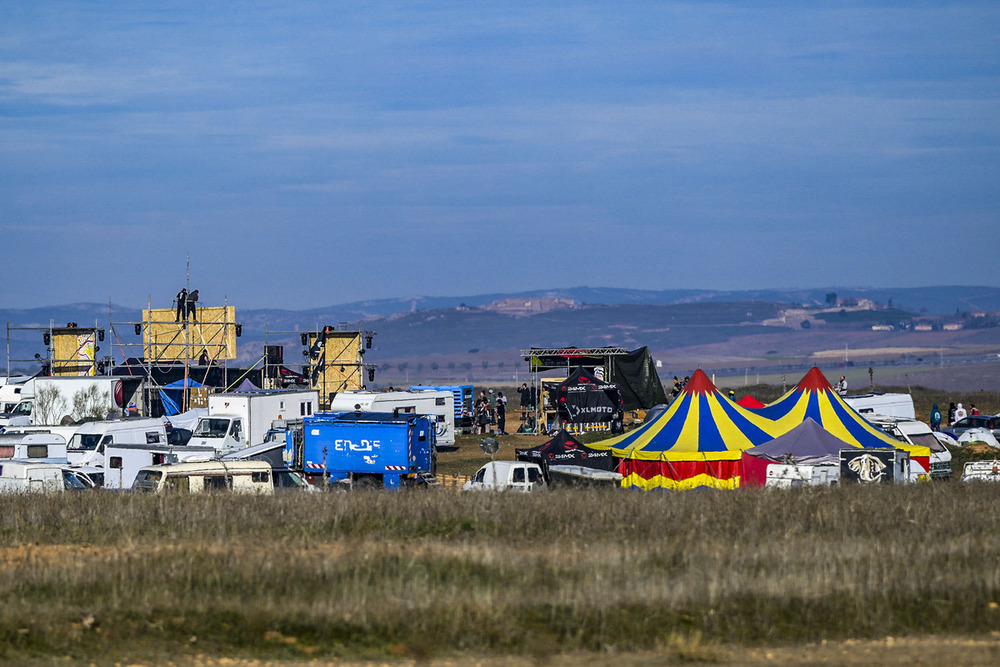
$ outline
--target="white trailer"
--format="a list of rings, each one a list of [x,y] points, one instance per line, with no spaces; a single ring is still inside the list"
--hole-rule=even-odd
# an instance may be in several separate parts
[[[126,445],[164,446],[168,443],[166,429],[162,420],[157,418],[132,418],[123,420],[90,422],[79,426],[68,442],[67,453],[70,464],[76,466],[103,466],[105,461],[105,452],[107,447],[113,445]]]
[[[214,458],[215,450],[211,447],[129,444],[108,446],[104,453],[104,487],[110,489],[127,489],[131,488],[139,470],[147,466],[188,461],[206,461]]]
[[[314,390],[261,390],[257,391],[223,393],[210,395],[208,399],[208,415],[199,419],[188,445],[193,446],[213,447],[219,456],[264,442],[275,420],[294,420],[313,415],[318,410],[318,392]]]
[[[20,459],[39,462],[67,464],[67,444],[65,439],[59,435],[48,433],[6,433],[0,434],[0,460]]]
[[[402,413],[425,415],[435,419],[437,435],[436,445],[453,445],[455,441],[455,425],[454,392],[445,390],[375,392],[340,392],[331,396],[330,412],[353,412],[359,410],[363,412]]]
[[[39,425],[57,425],[67,417],[72,421],[79,421],[88,418],[114,416],[123,416],[130,404],[141,402],[141,390],[142,382],[141,378],[106,376],[83,377],[57,376],[34,377],[21,384],[20,401],[11,412],[0,418],[0,426]]]
[[[803,486],[828,486],[838,482],[840,469],[839,464],[826,464],[804,465],[770,463],[766,469],[766,475],[765,488],[791,488]]]
[[[843,397],[844,401],[860,414],[867,416],[872,414],[911,420],[916,419],[915,410],[912,398],[909,394],[895,393],[882,393],[877,392]]]
[[[65,488],[63,466],[59,464],[24,461],[0,461],[0,493],[62,493]]]

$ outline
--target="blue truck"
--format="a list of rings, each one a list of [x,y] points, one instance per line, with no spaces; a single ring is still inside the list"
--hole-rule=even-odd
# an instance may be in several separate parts
[[[287,437],[283,457],[292,468],[301,471],[309,482],[318,485],[341,483],[364,487],[396,489],[405,485],[436,484],[436,427],[429,416],[406,413],[350,412],[344,413],[325,412],[303,419],[301,437]]]

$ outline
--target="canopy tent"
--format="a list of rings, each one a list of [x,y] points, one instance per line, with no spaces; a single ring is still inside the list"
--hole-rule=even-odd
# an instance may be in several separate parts
[[[911,460],[918,462],[925,470],[929,470],[930,449],[925,446],[915,446],[899,441],[875,427],[846,403],[834,390],[818,367],[813,367],[797,385],[776,401],[754,412],[777,423],[779,434],[787,433],[803,422],[807,418],[811,418],[827,431],[852,446],[866,448],[881,448],[890,447],[909,452]]]
[[[230,391],[243,392],[256,391],[260,391],[260,387],[251,382],[249,378],[244,378],[240,384]]]
[[[745,450],[742,454],[741,484],[745,486],[764,486],[766,481],[766,469],[770,463],[790,463],[798,465],[814,465],[826,463],[838,463],[840,450],[855,446],[831,434],[811,418],[807,417],[805,421],[783,435],[761,445]]]
[[[737,404],[749,409],[757,409],[765,407],[766,404],[763,403],[757,399],[750,395],[746,395],[746,396],[738,401],[737,400]]]
[[[629,433],[591,444],[594,449],[606,448],[621,459],[619,470],[623,476],[622,486],[642,489],[737,488],[740,482],[740,461],[742,451],[769,441],[781,434],[774,423],[736,404],[719,391],[701,369],[695,371],[685,388],[667,409]]]
[[[181,379],[161,387],[158,391],[165,415],[169,416],[176,415],[181,412],[181,406],[183,402],[184,391],[189,388],[204,386],[194,380],[188,379],[185,386],[185,380]]]
[[[561,466],[571,466],[589,468],[606,471],[611,471],[616,469],[611,451],[607,449],[594,449],[586,446],[581,443],[565,430],[560,430],[554,437],[545,443],[533,448],[515,450],[515,457],[519,460],[539,463],[548,474],[548,469],[555,469]]]
[[[560,421],[570,423],[591,423],[608,422],[620,418],[623,410],[621,393],[617,384],[600,380],[590,371],[584,368],[577,368],[567,379],[561,382],[552,390],[553,404],[558,407]]]
[[[619,386],[623,403],[623,407],[626,411],[652,408],[657,405],[667,403],[667,397],[658,375],[654,361],[647,347],[643,347],[636,350],[630,351],[624,356],[615,357],[611,376],[611,380]]]

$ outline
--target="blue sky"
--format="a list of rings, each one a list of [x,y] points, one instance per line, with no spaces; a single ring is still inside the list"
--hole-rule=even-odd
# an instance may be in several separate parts
[[[187,258],[203,303],[305,309],[369,298],[471,294],[580,285],[660,289],[1000,284],[1000,2],[525,2],[172,2],[0,2],[0,230],[4,238],[3,306],[17,308],[85,301],[164,306],[184,283]]]

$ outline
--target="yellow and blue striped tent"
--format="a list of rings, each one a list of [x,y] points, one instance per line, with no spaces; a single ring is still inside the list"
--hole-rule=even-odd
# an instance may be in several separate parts
[[[740,460],[742,451],[769,441],[781,434],[773,422],[737,404],[721,393],[702,370],[696,370],[685,388],[664,412],[634,431],[589,445],[593,448],[610,448],[615,456],[621,459],[619,470],[623,476],[622,486],[642,489],[737,488],[740,482]]]
[[[777,426],[780,435],[788,432],[800,425],[808,418],[813,419],[829,433],[855,447],[870,448],[881,448],[890,447],[909,452],[911,460],[915,460],[929,471],[929,447],[911,445],[899,441],[875,427],[846,403],[834,390],[818,367],[813,367],[796,386],[774,402],[764,407],[752,410],[756,414],[773,421]]]

